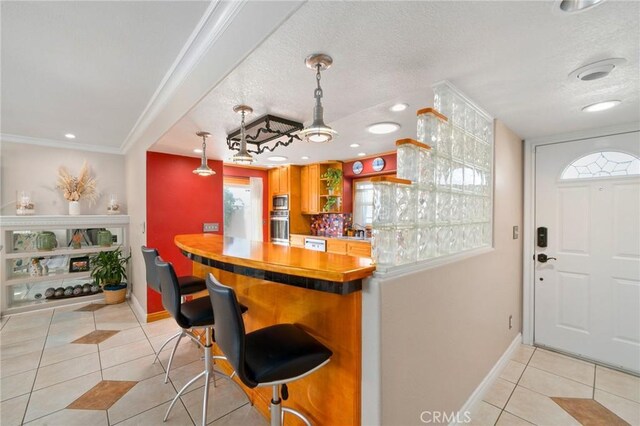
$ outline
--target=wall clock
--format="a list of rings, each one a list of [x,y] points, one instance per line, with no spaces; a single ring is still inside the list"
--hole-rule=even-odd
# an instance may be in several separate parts
[[[355,161],[352,166],[352,170],[354,174],[358,175],[362,173],[364,166],[363,168],[363,163],[360,161]]]
[[[385,166],[385,161],[383,158],[379,157],[378,157],[373,160],[372,167],[375,172],[378,172],[383,170]]]

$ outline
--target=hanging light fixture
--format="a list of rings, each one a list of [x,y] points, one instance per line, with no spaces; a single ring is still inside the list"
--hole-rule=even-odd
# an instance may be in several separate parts
[[[207,132],[201,131],[196,133],[197,136],[202,137],[203,142],[202,143],[202,150],[201,165],[197,169],[193,170],[193,173],[202,176],[210,176],[216,173],[209,167],[207,163],[206,152],[206,140],[211,134]]]
[[[323,93],[320,83],[321,77],[321,71],[327,70],[331,66],[333,61],[331,57],[325,54],[312,54],[306,58],[305,62],[307,67],[316,71],[317,87],[314,92],[315,102],[313,122],[299,133],[309,142],[319,143],[330,142],[333,138],[337,136],[337,132],[324,123],[323,112],[323,107],[321,101]]]
[[[233,111],[241,114],[240,142],[239,151],[232,158],[233,163],[243,165],[250,165],[255,161],[253,157],[247,150],[246,136],[245,123],[245,115],[253,112],[252,108],[246,105],[237,105],[233,107]]]

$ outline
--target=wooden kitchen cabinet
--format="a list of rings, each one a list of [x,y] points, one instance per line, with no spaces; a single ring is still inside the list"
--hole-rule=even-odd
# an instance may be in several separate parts
[[[288,194],[290,191],[289,170],[289,166],[282,166],[278,168],[279,186],[279,193],[284,194]]]
[[[268,171],[269,191],[270,195],[272,196],[280,193],[280,188],[279,169],[277,168],[273,168]]]
[[[291,193],[290,168],[291,166],[281,166],[276,168],[270,169],[268,173],[269,179],[269,191],[272,196],[274,195],[289,194]]]
[[[291,233],[290,240],[290,246],[293,247],[297,247],[304,248],[305,240],[306,235],[292,234]]]
[[[347,254],[353,256],[366,257],[371,258],[371,243],[362,241],[348,241],[346,251],[347,249]]]
[[[316,214],[323,213],[323,208],[329,196],[326,187],[326,183],[321,177],[327,169],[331,167],[336,168],[342,168],[342,163],[336,162],[323,162],[302,167],[301,180],[302,191],[306,193],[302,201],[301,209],[304,214]],[[341,198],[342,194],[342,184],[334,196]],[[340,211],[337,209],[330,211],[335,213]]]

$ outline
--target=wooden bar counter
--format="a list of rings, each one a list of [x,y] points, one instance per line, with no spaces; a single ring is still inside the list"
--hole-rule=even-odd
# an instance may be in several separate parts
[[[289,385],[289,399],[283,404],[304,412],[314,425],[360,425],[361,415],[361,296],[362,280],[372,274],[375,269],[370,259],[315,251],[227,237],[211,234],[176,235],[174,242],[186,256],[193,260],[193,274],[204,278],[210,272],[222,283],[235,289],[239,301],[248,307],[248,311],[243,317],[247,332],[280,323],[296,323],[333,351],[333,355],[329,364],[307,377]],[[245,387],[255,406],[268,419],[271,388],[249,389]],[[298,425],[303,423],[293,416],[285,415],[285,425]],[[218,363],[227,372],[232,371],[227,363]]]

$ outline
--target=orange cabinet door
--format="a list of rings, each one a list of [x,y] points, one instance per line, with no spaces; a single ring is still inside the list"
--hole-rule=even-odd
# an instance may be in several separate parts
[[[290,192],[289,189],[289,170],[288,166],[282,166],[284,167],[279,167],[279,193],[283,194],[287,194]]]
[[[301,213],[310,213],[309,206],[309,166],[303,166],[301,170]]]
[[[352,256],[365,257],[371,258],[371,244],[367,242],[347,242],[347,254]]]
[[[317,164],[313,164],[309,166],[309,212],[314,214],[319,213],[319,202],[320,170],[320,166]]]
[[[336,239],[328,239],[327,242],[327,253],[343,254],[347,254],[347,242]]]
[[[273,169],[269,170],[269,191],[272,195],[279,194],[280,192],[280,188],[279,171],[278,167]]]

